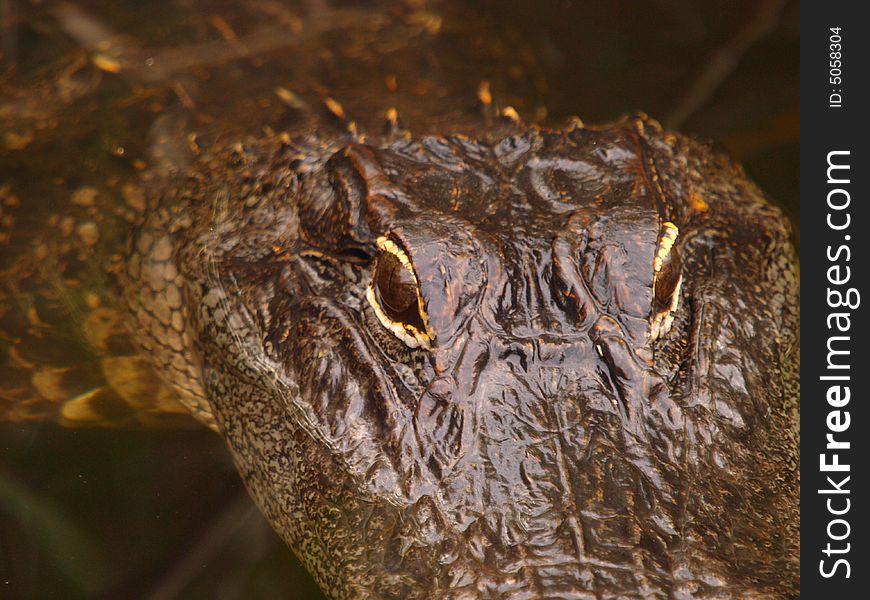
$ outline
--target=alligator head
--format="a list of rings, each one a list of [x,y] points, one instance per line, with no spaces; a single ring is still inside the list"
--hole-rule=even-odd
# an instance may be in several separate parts
[[[270,521],[332,597],[673,598],[776,598],[798,594],[797,278],[787,222],[737,168],[707,147],[639,120],[608,128],[549,131],[520,127],[506,135],[407,138],[373,143],[271,139],[211,154],[165,199],[136,240],[127,293],[142,325],[142,342],[194,411],[225,436],[247,486]]]

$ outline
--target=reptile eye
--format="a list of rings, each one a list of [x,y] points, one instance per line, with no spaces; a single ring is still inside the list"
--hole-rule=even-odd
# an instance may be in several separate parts
[[[665,222],[662,227],[658,249],[653,264],[653,303],[650,314],[650,336],[652,341],[665,336],[671,328],[679,303],[682,280],[682,265],[679,252],[674,245],[679,233],[677,226],[670,222]]]
[[[416,283],[412,274],[402,264],[396,255],[385,253],[378,258],[375,270],[374,291],[377,299],[387,315],[395,321],[410,322],[420,319],[417,309]]]
[[[377,239],[377,245],[381,252],[375,261],[372,282],[367,291],[366,297],[382,325],[389,330],[411,348],[429,348],[434,337],[428,326],[428,319],[425,311],[416,276],[410,261],[405,253],[394,241],[382,236]]]

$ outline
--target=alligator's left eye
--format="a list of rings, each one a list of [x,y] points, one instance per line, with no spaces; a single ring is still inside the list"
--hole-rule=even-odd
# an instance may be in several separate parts
[[[434,336],[428,326],[428,320],[413,267],[406,253],[391,239],[381,236],[376,240],[380,253],[375,261],[372,282],[367,291],[366,296],[380,322],[397,337],[410,347],[430,348]]]
[[[665,336],[672,326],[679,303],[682,280],[682,264],[679,252],[674,244],[679,234],[677,226],[670,222],[665,222],[662,227],[657,251],[653,264],[653,303],[650,313],[650,336],[652,341]]]

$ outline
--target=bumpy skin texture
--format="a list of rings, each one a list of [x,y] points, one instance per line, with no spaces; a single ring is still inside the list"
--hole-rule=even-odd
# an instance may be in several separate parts
[[[195,414],[224,434],[247,486],[269,520],[300,557],[327,594],[335,598],[790,598],[798,596],[798,281],[787,222],[735,165],[695,141],[660,131],[652,122],[639,119],[600,129],[482,131],[478,135],[370,140],[265,139],[211,153],[163,198],[132,243],[127,286],[143,345]],[[365,298],[380,234],[399,242],[412,262],[435,339],[430,350],[408,348],[381,325]],[[680,228],[669,269],[684,277],[671,331],[655,340],[649,324],[663,303],[653,288],[653,259],[666,221]]]

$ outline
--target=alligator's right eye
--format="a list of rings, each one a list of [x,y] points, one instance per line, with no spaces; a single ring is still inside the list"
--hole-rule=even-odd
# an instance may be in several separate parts
[[[421,347],[429,349],[434,336],[428,326],[428,320],[415,272],[406,253],[391,239],[381,236],[376,240],[380,252],[375,262],[372,282],[367,291],[366,297],[382,325],[389,330],[407,345],[413,348]]]
[[[387,315],[394,321],[406,322],[421,328],[422,324],[417,307],[417,301],[416,282],[413,275],[400,261],[396,254],[384,253],[377,258],[373,288],[377,299]]]

